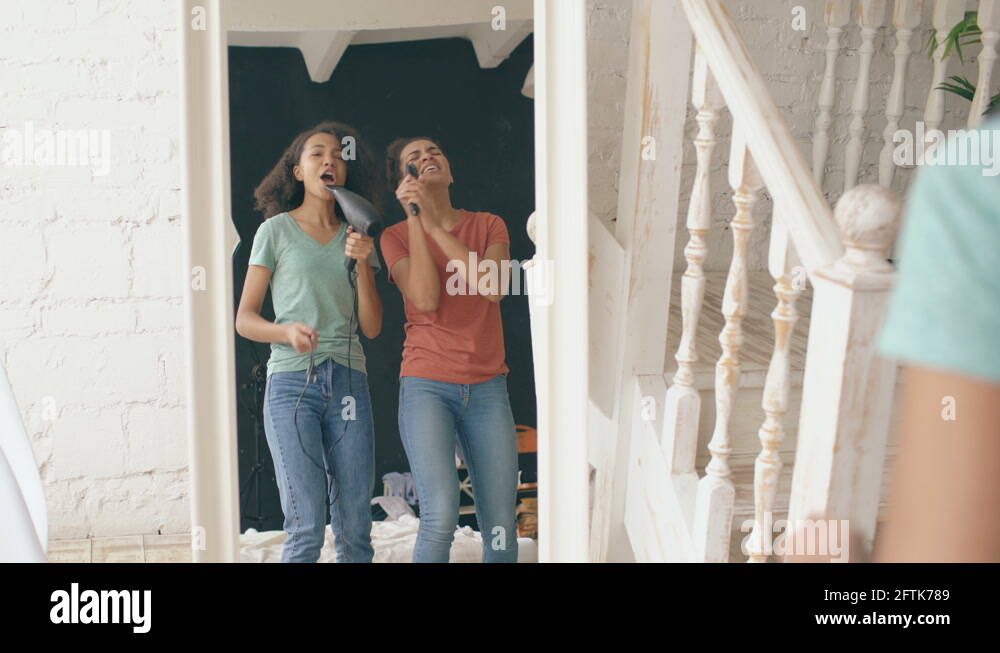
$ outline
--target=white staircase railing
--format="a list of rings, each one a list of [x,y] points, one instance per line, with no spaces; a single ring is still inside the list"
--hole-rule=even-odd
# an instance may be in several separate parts
[[[895,375],[894,365],[877,357],[873,346],[886,309],[895,273],[885,257],[896,236],[900,201],[887,187],[851,183],[833,211],[820,186],[830,141],[818,134],[811,167],[769,94],[721,0],[635,0],[617,222],[613,231],[591,220],[588,230],[589,406],[579,408],[586,417],[586,462],[591,465],[590,560],[727,561],[733,528],[735,492],[730,465],[733,405],[740,389],[744,318],[748,315],[748,240],[758,220],[754,212],[756,198],[765,190],[773,200],[768,267],[774,282],[774,342],[763,390],[758,436],[761,448],[754,467],[754,528],[748,541],[750,561],[766,561],[771,556],[771,530],[790,400],[790,342],[799,316],[796,304],[807,277],[814,287],[788,521],[817,518],[848,520],[855,538],[870,547],[874,535]],[[726,148],[733,199],[733,249],[722,306],[721,355],[715,365],[715,426],[708,447],[710,458],[702,477],[696,469],[701,399],[694,378],[699,355],[696,336],[703,307],[712,200],[711,175],[713,152],[720,149],[715,127],[724,109],[733,115],[733,131]],[[684,101],[689,79],[698,128],[694,142],[697,164],[687,221],[686,271],[681,281],[682,337],[676,352],[677,369],[668,388],[663,373],[673,244],[683,139]],[[861,78],[871,64],[872,37],[888,16],[885,2],[858,0],[862,27]],[[532,327],[536,358],[570,331],[552,331],[539,307],[532,304]],[[551,394],[561,388],[546,381],[549,365],[536,363],[540,414],[560,415],[570,404],[557,405]],[[869,92],[862,88],[852,102],[852,151],[863,145]],[[841,5],[831,15],[827,71],[834,71],[840,37],[852,12]],[[828,128],[835,87],[830,77],[820,95],[819,132]],[[912,0],[899,0],[891,16],[897,26],[911,25]],[[548,260],[555,232],[540,229],[538,260]],[[562,451],[583,440],[580,430],[563,432]],[[540,442],[554,437],[555,427],[540,422]],[[580,530],[549,527],[552,539]],[[555,276],[579,289],[580,276]],[[646,157],[643,148],[654,142],[660,156]],[[553,207],[539,206],[540,217],[551,219]],[[940,120],[939,108],[928,107],[928,116]],[[575,512],[580,492],[559,495],[573,499]],[[981,21],[986,32],[993,19],[988,13]],[[934,23],[945,25],[951,13]]]
[[[900,203],[892,192],[879,186],[858,186],[839,201],[836,217],[755,68],[720,0],[680,0],[697,44],[691,92],[699,127],[695,143],[698,162],[687,221],[690,238],[684,253],[688,264],[682,282],[682,339],[676,355],[678,367],[664,401],[664,419],[633,419],[625,523],[637,560],[728,561],[735,493],[729,465],[733,406],[740,386],[740,353],[748,294],[747,244],[755,222],[753,207],[760,191],[766,188],[775,203],[768,265],[775,282],[774,347],[763,393],[760,452],[754,469],[755,525],[748,543],[752,562],[769,558],[773,506],[781,461],[776,452],[784,436],[784,416],[788,409],[790,340],[797,318],[795,302],[802,289],[798,271],[813,281],[814,294],[789,521],[811,518],[847,519],[863,542],[870,545],[874,530],[895,368],[876,357],[873,344],[882,321],[894,273],[884,254],[894,239]],[[710,224],[710,166],[719,112],[728,106],[734,118],[728,159],[729,181],[733,191],[733,251],[722,306],[726,324],[719,336],[722,353],[716,365],[714,430],[708,448],[712,457],[700,479],[694,467],[701,401],[693,381],[693,367],[698,359],[695,336],[704,296],[705,234]],[[637,376],[635,396],[646,396],[649,383]]]
[[[993,94],[991,80],[997,57],[997,45],[1000,40],[1000,0],[825,0],[824,18],[827,38],[825,68],[819,90],[812,152],[814,177],[821,187],[826,177],[831,127],[835,122],[837,62],[845,47],[843,35],[853,28],[852,22],[856,22],[861,40],[856,74],[853,85],[849,131],[850,137],[845,149],[843,192],[858,184],[865,140],[868,134],[867,115],[872,89],[871,70],[875,52],[875,37],[884,27],[886,35],[894,37],[892,82],[886,101],[879,156],[877,180],[880,185],[891,187],[899,164],[893,157],[899,143],[895,138],[904,114],[904,96],[916,84],[929,82],[922,118],[924,135],[941,128],[944,122],[947,93],[939,87],[948,77],[949,67],[957,57],[953,52],[946,57],[945,41],[950,31],[971,11],[977,12],[976,22],[982,33],[982,45],[975,64],[977,69],[975,94],[967,109],[965,124],[972,128],[980,122]],[[923,44],[917,41],[917,30],[923,26],[929,27],[939,45],[932,55],[933,72],[929,80],[910,75],[914,53],[924,53]],[[925,149],[928,143],[914,143],[915,148]]]

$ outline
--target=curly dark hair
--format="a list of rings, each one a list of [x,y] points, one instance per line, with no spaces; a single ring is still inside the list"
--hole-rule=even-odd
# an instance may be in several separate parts
[[[371,201],[378,208],[380,204],[377,188],[376,171],[372,156],[356,129],[347,124],[331,121],[324,121],[311,129],[301,132],[286,149],[272,169],[254,190],[255,209],[263,214],[265,220],[276,215],[298,207],[304,200],[304,183],[296,180],[292,172],[295,165],[298,165],[306,142],[310,137],[318,133],[328,133],[341,141],[346,137],[351,137],[355,145],[354,159],[345,161],[348,170],[346,188]],[[339,218],[345,219],[339,202],[335,209]]]
[[[397,188],[403,177],[400,163],[400,156],[407,145],[418,140],[427,140],[435,143],[442,152],[445,153],[445,149],[440,139],[434,137],[422,136],[397,138],[389,144],[386,150],[386,160],[385,175],[390,192],[394,196]]]

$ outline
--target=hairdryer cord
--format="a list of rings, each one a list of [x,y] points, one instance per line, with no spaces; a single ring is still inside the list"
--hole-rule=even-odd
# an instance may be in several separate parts
[[[297,410],[308,384],[315,381],[314,362],[314,352],[311,348],[309,364],[306,374],[306,382],[297,400],[293,414],[293,420],[296,430],[300,447],[309,460],[319,469],[324,472],[326,480],[326,494],[332,506],[339,497],[339,486],[336,496],[331,497],[333,482],[333,475],[326,467],[315,460],[309,453],[303,444],[297,421]],[[358,304],[358,295],[356,283],[356,266],[350,266],[348,270],[348,279],[353,291],[352,314],[349,324],[348,334],[352,333],[354,323],[357,318]],[[353,339],[349,337],[348,344],[348,361],[347,372],[349,387],[349,397],[353,398],[351,356]],[[331,445],[326,453],[330,453],[345,436],[347,428],[347,420],[344,418],[344,428],[340,436]]]

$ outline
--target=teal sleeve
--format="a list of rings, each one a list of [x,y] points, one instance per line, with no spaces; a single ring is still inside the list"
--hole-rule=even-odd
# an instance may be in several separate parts
[[[264,266],[274,271],[276,262],[274,253],[275,247],[273,241],[273,231],[270,227],[269,221],[265,221],[259,227],[254,238],[250,255],[249,264]]]
[[[1000,178],[984,165],[939,165],[927,165],[920,170],[907,201],[902,233],[897,250],[899,261],[898,280],[890,303],[889,314],[878,344],[882,352],[901,361],[1000,381],[1000,273],[996,264],[1000,256]]]

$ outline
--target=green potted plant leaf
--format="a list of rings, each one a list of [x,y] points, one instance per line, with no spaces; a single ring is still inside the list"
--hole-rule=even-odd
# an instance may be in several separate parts
[[[945,39],[943,45],[937,42],[936,30],[932,32],[929,44],[929,56],[933,57],[938,47],[945,47],[941,58],[948,58],[952,53],[957,54],[961,62],[966,63],[962,48],[981,43],[981,31],[977,23],[977,11],[967,11],[964,16],[949,32]],[[976,94],[976,85],[963,76],[955,75],[948,77],[949,81],[939,85],[935,89],[945,91],[966,99],[971,102]],[[1000,102],[1000,93],[992,96],[983,114],[988,117],[996,111]]]

